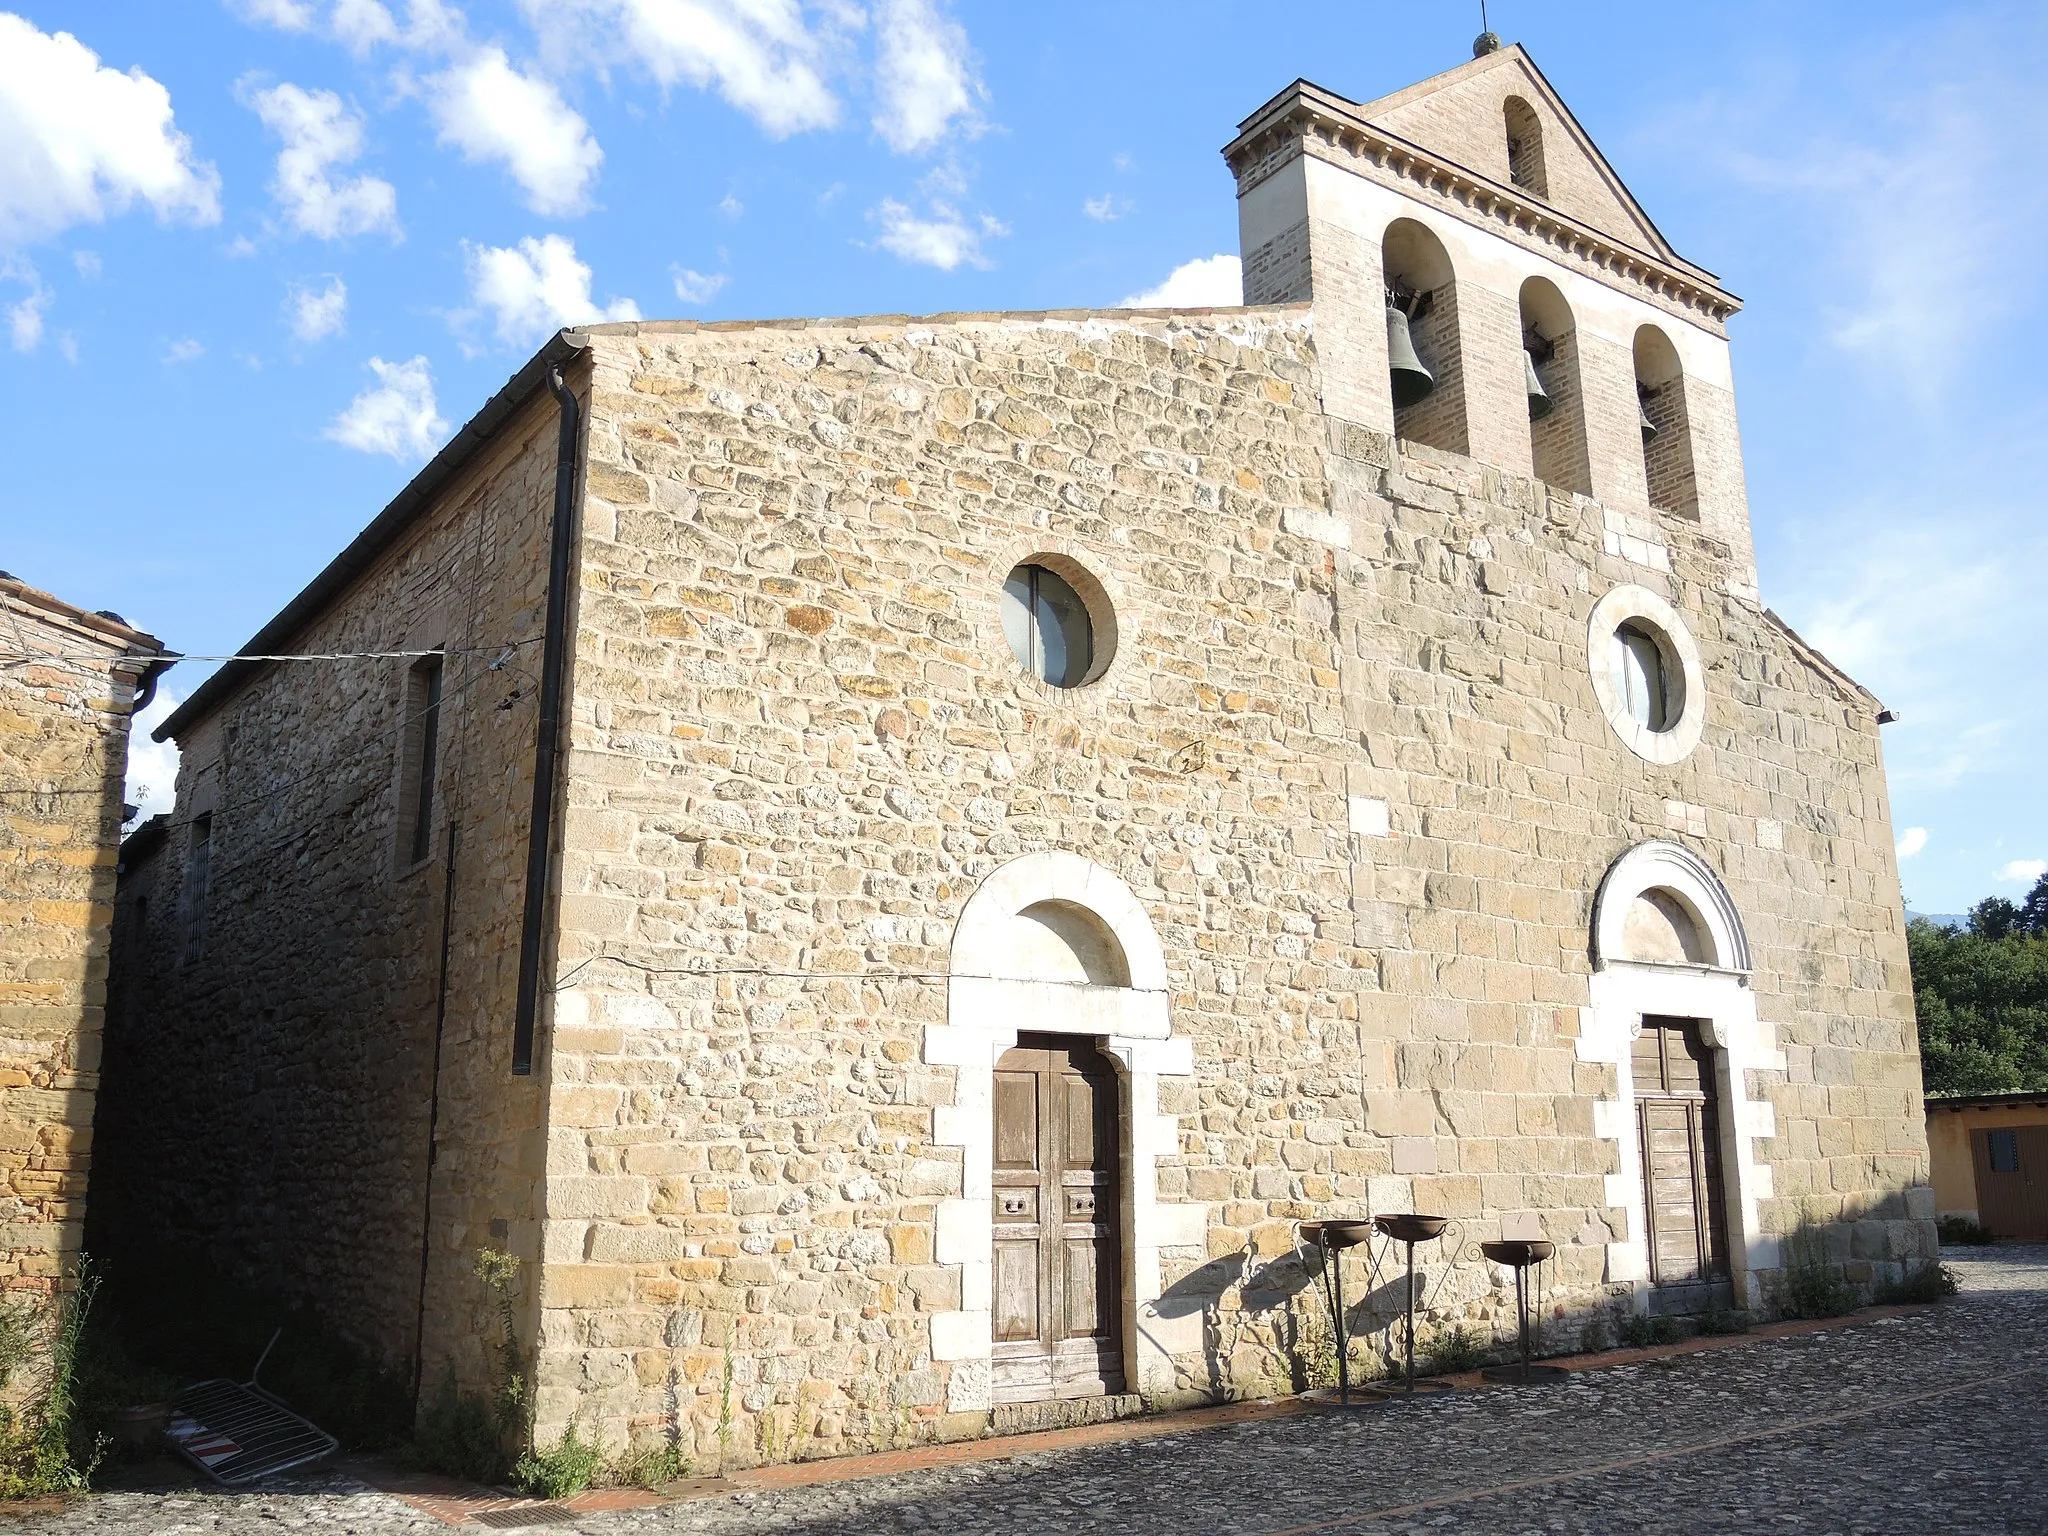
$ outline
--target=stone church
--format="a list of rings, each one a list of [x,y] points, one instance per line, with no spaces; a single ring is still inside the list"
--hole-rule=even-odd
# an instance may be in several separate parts
[[[556,336],[246,649],[372,659],[225,665],[164,726],[184,752],[176,810],[123,880],[131,975],[110,1023],[100,1170],[119,1243],[200,1257],[298,1298],[420,1385],[484,1389],[495,1323],[476,1254],[509,1251],[542,1441],[575,1421],[613,1447],[671,1440],[693,1458],[787,1459],[1301,1386],[1328,1334],[1296,1251],[1303,1219],[1420,1210],[1457,1224],[1419,1254],[1429,1321],[1504,1335],[1507,1276],[1479,1258],[1482,1237],[1547,1236],[1544,1308],[1554,1331],[1623,1312],[1773,1307],[1793,1248],[1868,1285],[1934,1253],[1910,986],[1875,699],[1761,605],[1752,554],[1726,328],[1739,300],[1668,243],[1521,48],[1492,46],[1454,70],[1362,105],[1300,81],[1255,111],[1223,152],[1238,184],[1245,306],[598,326]],[[1351,1259],[1365,1349],[1391,1324],[1374,1259]]]

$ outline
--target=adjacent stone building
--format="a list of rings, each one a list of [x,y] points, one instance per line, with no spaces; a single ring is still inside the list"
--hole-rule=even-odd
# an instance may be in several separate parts
[[[62,1281],[79,1253],[85,1211],[106,994],[130,713],[147,698],[164,663],[161,644],[112,613],[88,613],[0,571],[0,1289],[50,1291]]]
[[[489,1378],[480,1247],[516,1253],[543,1440],[576,1418],[612,1445],[674,1439],[692,1459],[793,1457],[1301,1384],[1328,1334],[1295,1244],[1301,1219],[1421,1209],[1458,1223],[1422,1260],[1434,1325],[1507,1326],[1481,1237],[1548,1236],[1547,1295],[1567,1328],[1610,1310],[1772,1304],[1789,1235],[1866,1282],[1934,1252],[1916,1047],[1875,701],[1758,603],[1724,326],[1737,300],[1667,244],[1518,47],[1364,106],[1297,82],[1233,140],[1249,301],[1243,308],[601,326],[557,336],[249,650],[354,654],[355,662],[227,666],[171,718],[184,770],[138,950],[159,980],[121,1025],[120,1155],[131,1242],[189,1245],[322,1306],[369,1348],[474,1391]],[[562,751],[532,794],[550,687],[550,592],[560,603]],[[1387,1290],[1352,1283],[1367,1343],[1385,1340]],[[539,907],[525,903],[533,804],[546,811]]]

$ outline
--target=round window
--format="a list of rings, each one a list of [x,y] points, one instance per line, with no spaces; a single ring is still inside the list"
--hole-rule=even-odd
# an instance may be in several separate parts
[[[1098,644],[1089,606],[1068,578],[1045,565],[1027,562],[1014,568],[1005,582],[1002,598],[1002,618],[1005,635],[1019,662],[1034,676],[1053,687],[1076,688],[1097,673]]]
[[[1672,689],[1659,636],[1652,628],[1637,620],[1618,625],[1612,639],[1613,686],[1631,720],[1647,731],[1661,733],[1667,731],[1679,712],[1672,708]],[[1682,696],[1682,677],[1677,690]]]
[[[1703,670],[1698,648],[1677,611],[1667,601],[1645,588],[1631,585],[1613,589],[1596,604],[1588,622],[1589,668],[1596,698],[1611,727],[1634,754],[1657,764],[1673,764],[1687,756],[1699,740],[1704,722]]]

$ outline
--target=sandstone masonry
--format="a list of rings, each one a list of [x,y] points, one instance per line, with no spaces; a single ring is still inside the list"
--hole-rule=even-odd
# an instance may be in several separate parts
[[[1548,1294],[1568,1319],[1705,1302],[1669,1281],[1668,1210],[1645,1194],[1645,1021],[1687,1019],[1701,1053],[1720,1295],[1763,1308],[1781,1287],[1789,1233],[1866,1282],[1933,1254],[1917,1059],[1875,701],[1757,603],[1721,322],[1735,301],[1668,253],[1639,250],[1633,275],[1601,254],[1645,235],[1526,58],[1512,49],[1421,86],[1460,135],[1503,116],[1507,82],[1547,125],[1548,185],[1589,210],[1547,235],[1512,184],[1485,211],[1441,177],[1413,196],[1336,165],[1389,133],[1373,106],[1277,98],[1239,141],[1249,271],[1286,272],[1284,301],[1207,312],[1064,312],[750,324],[630,323],[559,336],[253,649],[446,649],[428,856],[409,830],[421,799],[414,661],[344,672],[252,667],[207,683],[170,724],[186,751],[178,814],[132,889],[189,890],[200,818],[215,862],[200,952],[171,961],[168,895],[152,900],[145,946],[169,978],[120,1022],[120,1184],[133,1231],[245,1258],[253,1278],[325,1301],[366,1346],[481,1388],[492,1320],[467,1266],[483,1245],[520,1255],[541,1440],[576,1421],[611,1445],[673,1443],[695,1464],[798,1457],[1304,1384],[1328,1333],[1298,1241],[1302,1219],[1420,1209],[1456,1219],[1454,1238],[1424,1255],[1431,1324],[1505,1330],[1512,1289],[1476,1252],[1481,1237],[1549,1239]],[[1006,1049],[1044,1033],[1088,1042],[1115,1067],[1114,1264],[1097,1272],[1122,1393],[1038,1402],[1003,1373],[1015,1337],[992,1175]],[[579,401],[567,710],[535,1075],[508,1072],[554,445],[553,366]],[[1386,391],[1381,253],[1396,219],[1435,239],[1457,286],[1465,453],[1401,438]],[[1532,276],[1552,285],[1574,328],[1575,444],[1595,495],[1535,479],[1514,306]],[[1092,610],[1097,652],[1081,687],[1052,687],[1021,664],[1005,625],[1005,578],[1024,566],[1063,574]],[[1694,506],[1654,506],[1635,404],[1644,325],[1679,357]],[[1656,631],[1671,718],[1643,720],[1616,681],[1610,647],[1627,624]],[[232,1157],[187,1148],[233,1104]],[[1454,134],[1428,154],[1500,181]],[[1384,1291],[1353,1322],[1384,1347]]]
[[[115,617],[85,612],[0,572],[0,1287],[46,1291],[58,1285],[79,1252],[91,1162],[94,1098],[98,1083],[129,714],[139,686],[159,670],[160,643]]]

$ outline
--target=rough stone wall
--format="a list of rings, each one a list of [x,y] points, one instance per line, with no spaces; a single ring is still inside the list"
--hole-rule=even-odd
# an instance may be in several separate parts
[[[46,1290],[56,1286],[80,1249],[92,1155],[92,1129],[99,1072],[130,703],[157,643],[129,627],[72,608],[9,578],[0,578],[0,896],[0,1288]]]
[[[1306,314],[1268,310],[1217,315],[1045,317],[837,326],[599,329],[561,941],[565,979],[554,1038],[541,1432],[554,1433],[576,1409],[610,1441],[678,1432],[693,1458],[781,1456],[982,1428],[986,1414],[945,1415],[947,1370],[930,1358],[929,1316],[961,1306],[957,1269],[933,1261],[933,1206],[960,1188],[959,1154],[934,1150],[932,1111],[952,1098],[952,1070],[921,1065],[923,1029],[946,1019],[944,973],[955,920],[981,877],[1011,856],[1043,847],[1080,850],[1133,885],[1162,935],[1207,1089],[1168,1111],[1247,1119],[1247,1138],[1217,1155],[1249,1163],[1251,1121],[1282,1101],[1251,1094],[1254,1076],[1318,1061],[1333,1030],[1350,1052],[1345,995],[1367,958],[1321,935],[1347,902],[1343,774],[1326,560],[1281,521],[1328,504]],[[998,623],[997,594],[1011,566],[1040,552],[1078,560],[1112,592],[1120,637],[1117,664],[1093,689],[1063,694],[1021,677]],[[1271,1154],[1307,1123],[1282,1119],[1259,1132]],[[1161,1198],[1190,1199],[1189,1172],[1174,1168]]]
[[[1739,595],[1731,550],[1693,526],[1617,516],[1592,500],[1320,415],[1315,350],[1300,310],[805,325],[598,328],[550,1118],[540,1428],[546,1437],[576,1415],[612,1443],[674,1437],[695,1461],[787,1457],[985,1428],[987,1415],[945,1413],[948,1364],[931,1358],[927,1317],[960,1306],[958,1271],[933,1253],[934,1203],[961,1191],[958,1159],[932,1145],[953,1073],[920,1064],[923,1028],[945,1020],[945,955],[964,899],[1009,857],[1059,847],[1103,863],[1136,891],[1167,952],[1174,1034],[1193,1043],[1195,1076],[1161,1088],[1181,1149],[1160,1167],[1160,1199],[1206,1207],[1207,1245],[1166,1253],[1168,1297],[1204,1321],[1173,1396],[1299,1384],[1315,1323],[1313,1292],[1288,1255],[1301,1217],[1431,1209],[1463,1223],[1454,1267],[1428,1256],[1433,1315],[1504,1329],[1509,1301],[1469,1245],[1510,1225],[1557,1241],[1556,1299],[1579,1312],[1608,1305],[1606,1253],[1626,1222],[1604,1193],[1618,1154],[1594,1123],[1615,1069],[1578,1060],[1594,891],[1614,858],[1648,837],[1685,841],[1722,872],[1750,928],[1759,1001],[1788,1064],[1746,1084],[1775,1110],[1767,1228],[1816,1222],[1865,1276],[1932,1250],[1909,990],[1877,736],[1869,700]],[[1708,730],[1688,760],[1660,769],[1626,752],[1593,697],[1585,628],[1592,603],[1622,581],[1652,587],[1682,612],[1707,661]],[[1102,580],[1118,612],[1119,663],[1093,688],[1059,693],[1024,678],[1003,641],[995,596],[1007,569],[1038,553],[1076,560]]]
[[[480,1342],[495,1326],[471,1267],[481,1246],[536,1258],[543,1087],[510,1075],[510,1048],[555,451],[555,406],[542,396],[516,415],[408,534],[290,642],[300,651],[364,653],[446,647],[432,849],[415,865],[401,844],[408,659],[269,666],[182,732],[179,791],[158,852],[124,873],[121,953],[126,982],[110,1039],[102,1130],[117,1168],[118,1221],[108,1235],[129,1262],[162,1255],[201,1260],[234,1280],[301,1302],[386,1366],[410,1370],[418,1326],[449,825],[458,826],[440,1074],[423,1365],[429,1397],[453,1367],[463,1387],[482,1388],[489,1373]],[[195,902],[192,848],[199,817],[210,817],[210,876],[203,908]]]

